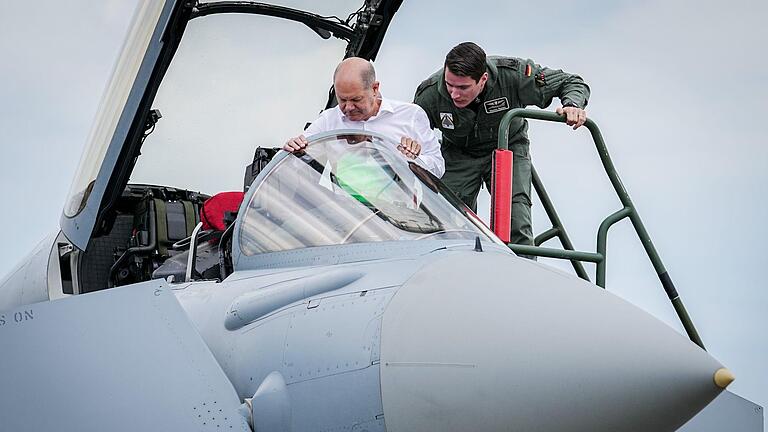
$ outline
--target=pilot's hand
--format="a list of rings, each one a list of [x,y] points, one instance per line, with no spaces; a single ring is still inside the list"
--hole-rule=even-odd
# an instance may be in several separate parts
[[[308,142],[304,136],[302,135],[289,139],[284,145],[283,149],[289,152],[299,151],[305,148],[308,144]]]
[[[415,140],[408,137],[402,137],[400,143],[397,148],[402,153],[409,159],[414,159],[419,156],[421,148],[420,144]]]
[[[573,126],[574,130],[581,126],[586,122],[587,118],[586,111],[580,108],[571,106],[569,107],[558,107],[556,110],[557,114],[566,116],[566,122],[569,126]]]

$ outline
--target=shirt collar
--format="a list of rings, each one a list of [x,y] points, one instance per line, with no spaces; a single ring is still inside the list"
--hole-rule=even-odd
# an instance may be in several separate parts
[[[388,98],[384,98],[382,95],[381,100],[381,104],[377,116],[382,112],[387,112],[392,113],[394,112],[394,108],[391,102]]]

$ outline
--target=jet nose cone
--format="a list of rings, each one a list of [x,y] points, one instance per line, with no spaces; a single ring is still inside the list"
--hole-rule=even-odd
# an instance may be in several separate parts
[[[421,269],[395,295],[384,314],[381,349],[381,385],[386,426],[389,432],[438,430],[443,431],[590,431],[603,430],[630,431],[674,431],[710,402],[734,377],[712,357],[656,318],[600,288],[530,262],[491,252],[451,254]]]
[[[734,381],[735,377],[731,371],[725,368],[720,368],[715,372],[714,377],[714,382],[719,388],[724,389]]]

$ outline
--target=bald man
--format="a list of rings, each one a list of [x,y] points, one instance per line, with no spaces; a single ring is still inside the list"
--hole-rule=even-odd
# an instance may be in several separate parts
[[[411,160],[440,178],[446,169],[437,137],[431,127],[427,116],[422,108],[414,104],[383,98],[379,90],[380,83],[376,79],[375,70],[371,62],[355,56],[344,60],[338,65],[334,73],[334,88],[338,105],[322,112],[319,118],[306,129],[305,134],[289,139],[284,146],[284,150],[291,152],[303,149],[307,146],[306,136],[337,129],[357,129],[374,132],[401,141],[397,148],[407,160]]]

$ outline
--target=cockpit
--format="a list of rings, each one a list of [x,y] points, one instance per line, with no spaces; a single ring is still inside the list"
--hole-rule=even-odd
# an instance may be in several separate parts
[[[502,243],[443,183],[423,167],[405,158],[390,138],[363,131],[333,131],[310,137],[305,151],[290,153],[271,148],[258,148],[252,165],[247,167],[244,200],[242,192],[226,192],[212,196],[170,187],[134,184],[128,186],[120,198],[104,234],[92,240],[90,249],[78,256],[80,273],[88,276],[77,279],[77,291],[85,292],[157,278],[179,281],[204,279],[223,280],[236,269],[251,269],[296,264],[297,255],[315,253],[328,256],[337,253],[328,248],[358,245],[375,250],[377,243],[388,243],[409,250],[446,244]],[[207,232],[194,229],[201,221],[207,223]],[[62,257],[62,269],[70,258],[65,253]],[[226,204],[222,206],[221,195],[228,195]],[[283,253],[292,253],[292,260],[286,260]],[[411,246],[416,241],[420,242],[418,248]],[[214,228],[208,219],[217,221]]]

